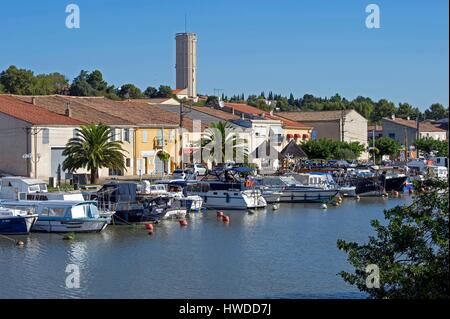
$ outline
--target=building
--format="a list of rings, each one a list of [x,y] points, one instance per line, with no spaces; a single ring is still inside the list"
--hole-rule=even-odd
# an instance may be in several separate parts
[[[197,98],[197,61],[196,57],[197,53],[197,36],[193,33],[176,33],[176,89],[187,89],[187,94],[189,98]]]
[[[55,180],[60,176],[62,181],[69,178],[61,169],[63,158],[62,153],[68,140],[74,137],[78,127],[86,123],[71,117],[69,112],[61,115],[29,103],[22,101],[10,96],[0,95],[0,171],[9,174],[47,180],[51,177]],[[79,173],[86,172],[80,169]]]
[[[64,114],[66,109],[70,109],[71,118],[87,123],[96,124],[100,123],[110,126],[115,132],[114,138],[122,141],[125,152],[126,171],[101,170],[99,178],[118,177],[137,178],[141,176],[160,176],[166,173],[170,173],[181,164],[182,158],[180,154],[181,150],[179,116],[163,109],[156,103],[160,102],[164,103],[168,99],[159,101],[142,99],[142,100],[115,101],[102,97],[75,97],[54,95],[56,96],[16,96],[15,98],[28,102],[52,112],[59,114]],[[183,123],[183,128],[192,131],[194,122],[187,118]],[[171,156],[169,161],[162,161],[159,156],[163,153],[167,153]]]
[[[369,139],[374,138],[372,137],[378,138],[382,136],[383,136],[383,128],[381,125],[375,124],[371,124],[367,126],[368,136]]]
[[[295,140],[298,144],[302,142],[310,139],[313,131],[313,126],[307,124],[282,117],[278,116],[278,114],[274,114],[273,111],[269,112],[260,109],[246,104],[236,103],[225,103],[223,109],[223,110],[231,113],[235,115],[239,115],[243,119],[257,119],[281,121],[283,130],[283,136],[281,139],[281,147],[286,146],[291,140]]]
[[[417,138],[417,137],[424,138],[429,137],[438,140],[447,140],[447,131],[427,121],[417,123],[417,121],[413,120],[403,119],[393,116],[390,118],[382,118],[383,135],[391,138],[397,141],[403,145],[412,145]]]
[[[367,120],[355,110],[338,110],[334,111],[287,112],[279,112],[275,114],[292,121],[297,121],[313,127],[312,139],[330,139],[338,141],[353,142],[358,142],[367,147],[368,141],[368,127]],[[369,153],[365,152],[361,155],[360,159],[367,159]]]

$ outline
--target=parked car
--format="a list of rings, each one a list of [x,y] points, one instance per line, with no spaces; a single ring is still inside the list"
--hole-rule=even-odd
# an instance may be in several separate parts
[[[208,170],[205,166],[206,165],[200,164],[191,164],[186,167],[191,170],[198,176],[204,176],[207,174]]]
[[[175,169],[173,173],[173,178],[176,179],[185,179],[183,180],[195,179],[196,174],[190,169]]]

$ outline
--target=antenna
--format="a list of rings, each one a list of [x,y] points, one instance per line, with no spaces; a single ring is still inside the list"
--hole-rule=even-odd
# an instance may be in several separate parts
[[[187,33],[187,13],[185,13],[185,33]]]

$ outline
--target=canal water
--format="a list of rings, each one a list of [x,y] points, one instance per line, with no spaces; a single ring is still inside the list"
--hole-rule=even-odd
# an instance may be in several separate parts
[[[345,283],[338,274],[341,270],[352,270],[346,260],[346,254],[337,249],[336,242],[339,238],[364,243],[373,232],[369,222],[373,219],[383,219],[383,210],[410,203],[411,198],[407,195],[399,199],[387,199],[375,198],[356,200],[346,198],[340,207],[330,207],[324,211],[318,204],[282,204],[279,210],[268,209],[252,214],[245,212],[226,212],[231,218],[230,224],[225,224],[217,218],[214,210],[192,216],[187,227],[182,227],[175,221],[165,221],[157,225],[153,235],[149,236],[143,226],[113,226],[98,234],[80,234],[72,241],[64,241],[59,234],[34,234],[14,238],[26,242],[21,249],[8,239],[0,238],[0,298],[337,298],[365,298],[357,289]],[[68,265],[77,265],[80,275],[79,288],[68,288],[66,284]]]

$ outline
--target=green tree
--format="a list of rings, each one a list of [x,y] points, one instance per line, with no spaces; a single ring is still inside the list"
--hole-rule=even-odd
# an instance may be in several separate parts
[[[98,92],[98,93],[103,92],[107,89],[108,85],[106,81],[103,78],[102,72],[98,70],[94,70],[94,71],[87,75],[86,81],[87,81],[94,90]]]
[[[442,104],[438,103],[435,103],[431,105],[425,112],[426,119],[439,120],[448,117],[449,113],[448,108],[446,110],[445,108]]]
[[[59,73],[53,73],[49,74],[41,74],[36,76],[33,80],[30,90],[33,95],[46,95],[59,94],[64,95],[68,93],[69,87],[69,83],[65,76]]]
[[[209,151],[211,159],[218,164],[223,162],[223,160],[229,160],[224,156],[230,156],[226,152],[227,145],[232,147],[233,153],[233,160],[236,158],[237,154],[242,154],[244,161],[246,162],[248,158],[248,151],[245,140],[240,140],[236,133],[235,128],[228,122],[221,121],[216,123],[212,123],[209,127],[204,133],[202,139],[202,148],[203,148]],[[221,154],[215,154],[216,148],[220,148]]]
[[[388,137],[383,136],[375,139],[375,147],[378,151],[376,155],[376,160],[379,161],[384,155],[388,155],[392,157],[393,157],[397,156],[400,150],[401,146],[397,141],[392,139]],[[369,142],[369,146],[373,146],[373,141],[372,138]]]
[[[0,73],[0,83],[3,87],[3,90],[7,93],[21,95],[25,95],[32,94],[31,89],[34,79],[34,75],[32,71],[23,69],[19,69],[13,65],[6,70]]]
[[[5,92],[5,88],[4,88],[3,84],[0,83],[0,93],[4,93]]]
[[[149,88],[148,86],[144,92],[144,95],[149,98],[156,98],[158,93],[158,90],[156,88],[149,86]]]
[[[218,97],[214,96],[208,96],[207,100],[206,101],[205,105],[209,107],[219,107],[219,101]]]
[[[397,110],[394,104],[385,99],[381,99],[375,104],[371,120],[374,122],[380,122],[382,118],[389,117],[397,113]]]
[[[448,149],[448,141],[444,141],[436,140],[432,138],[428,137],[424,137],[426,138],[422,138],[415,140],[414,145],[418,151],[419,151],[426,154],[426,155],[430,155],[431,153],[435,153],[435,155],[444,157],[448,157],[449,154]]]
[[[161,85],[159,88],[158,93],[158,97],[163,98],[168,98],[173,97],[173,93],[171,87],[169,86]]]
[[[84,70],[82,70],[78,76],[74,79],[69,89],[69,92],[71,96],[91,96],[95,95],[95,91],[93,87],[89,84],[87,80],[89,76],[89,72]]]
[[[117,94],[120,98],[125,99],[139,99],[144,97],[144,96],[140,89],[132,84],[124,84],[117,92]]]
[[[90,180],[91,184],[95,184],[98,179],[98,173],[99,169],[104,168],[114,169],[118,170],[125,169],[124,156],[124,152],[121,141],[115,141],[110,127],[102,124],[97,125],[93,124],[82,126],[77,130],[77,136],[69,140],[63,153],[66,158],[63,163],[63,169],[72,172],[82,168],[87,168],[90,172]]]
[[[420,112],[418,108],[413,108],[410,104],[406,103],[400,103],[398,108],[397,111],[396,116],[400,118],[407,119],[408,117],[411,119],[415,119],[416,117]]]
[[[338,240],[337,244],[339,249],[345,251],[348,255],[348,260],[355,269],[354,273],[342,271],[340,275],[346,282],[356,286],[359,290],[368,294],[369,298],[384,299],[433,299],[450,298],[449,287],[449,200],[448,181],[438,180],[427,180],[416,197],[411,206],[399,206],[384,212],[385,222],[374,220],[371,224],[377,235],[369,237],[368,243],[362,244]],[[367,286],[368,276],[366,270],[369,265],[375,265],[379,270],[379,288]]]

